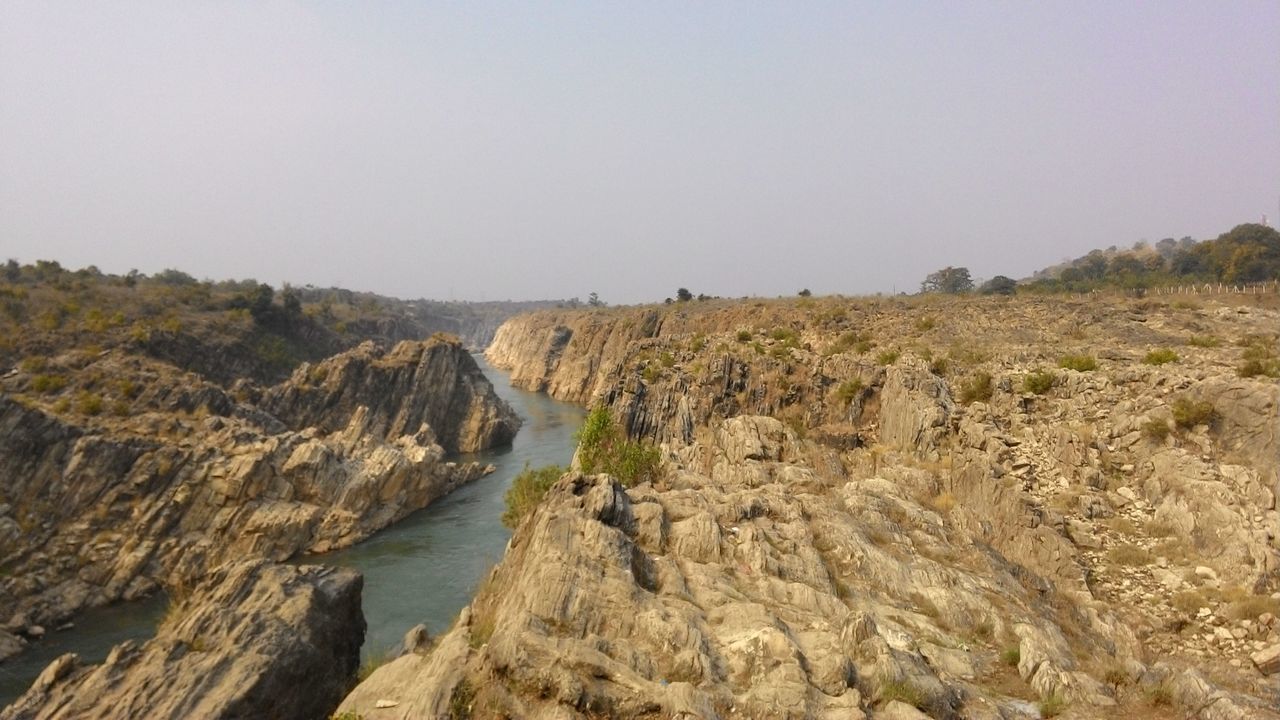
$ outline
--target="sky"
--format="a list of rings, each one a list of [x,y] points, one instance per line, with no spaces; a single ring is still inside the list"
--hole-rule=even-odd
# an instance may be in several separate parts
[[[725,297],[916,291],[925,275],[943,266],[966,266],[975,277],[1020,276],[1096,248],[1171,237],[1213,238],[1240,223],[1280,216],[1280,2],[1090,2],[527,2],[79,2],[0,0],[0,256],[118,272],[179,268],[198,277],[346,287],[409,298],[488,300],[599,296],[610,303],[657,302],[680,288]]]

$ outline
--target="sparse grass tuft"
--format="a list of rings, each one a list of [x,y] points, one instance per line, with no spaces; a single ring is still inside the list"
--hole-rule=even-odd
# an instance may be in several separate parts
[[[1116,545],[1108,551],[1107,556],[1110,561],[1117,564],[1129,566],[1143,566],[1149,564],[1153,559],[1150,552],[1136,545],[1130,544]]]
[[[1176,352],[1171,349],[1165,348],[1151,350],[1144,357],[1142,361],[1144,364],[1156,366],[1177,362],[1179,358]]]
[[[1066,355],[1059,359],[1058,366],[1061,368],[1084,372],[1096,370],[1098,366],[1095,358],[1090,355]]]
[[[1209,348],[1217,347],[1221,345],[1221,341],[1217,337],[1209,335],[1193,335],[1188,339],[1187,344],[1194,347]]]
[[[1207,600],[1201,592],[1197,590],[1185,590],[1177,593],[1171,598],[1171,603],[1174,608],[1180,611],[1188,614],[1192,614],[1198,611],[1202,607],[1206,606]]]
[[[899,351],[895,350],[884,350],[877,355],[877,363],[884,366],[892,365],[899,359],[900,355]]]
[[[1233,620],[1253,620],[1266,613],[1276,616],[1280,616],[1280,600],[1276,600],[1268,596],[1254,595],[1229,604],[1224,615]]]
[[[1010,667],[1016,667],[1019,663],[1021,658],[1020,653],[1020,647],[1016,645],[1007,647],[1001,654],[1000,659],[1001,663]]]
[[[1045,718],[1052,718],[1061,714],[1067,707],[1068,703],[1064,698],[1055,693],[1041,700],[1039,704],[1040,717]]]
[[[887,704],[893,701],[903,702],[918,709],[924,709],[929,701],[925,692],[917,686],[909,682],[903,681],[893,681],[881,685],[878,692],[878,699],[880,703]]]

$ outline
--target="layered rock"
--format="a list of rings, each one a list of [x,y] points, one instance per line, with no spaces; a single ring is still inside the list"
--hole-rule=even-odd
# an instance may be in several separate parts
[[[390,354],[366,346],[331,361],[333,381],[316,389],[302,375],[266,392],[276,415],[201,380],[149,361],[107,353],[77,371],[75,378],[107,377],[136,389],[126,412],[85,416],[18,394],[26,379],[19,375],[6,378],[8,394],[0,395],[0,575],[0,625],[8,634],[0,649],[11,653],[36,626],[55,626],[80,608],[145,595],[161,585],[186,585],[227,560],[242,558],[281,559],[348,546],[491,470],[476,463],[451,463],[437,440],[443,434],[457,447],[474,448],[509,440],[517,422],[458,342],[434,340],[400,346]]]
[[[672,475],[660,486],[623,487],[607,476],[566,475],[519,530],[478,597],[433,650],[410,653],[379,669],[345,699],[339,709],[375,719],[466,714],[534,718],[609,717],[855,718],[907,712],[895,704],[917,707],[933,718],[1020,717],[1038,698],[1055,698],[1105,714],[1123,698],[1118,686],[1165,687],[1188,704],[1215,705],[1210,717],[1277,718],[1264,703],[1169,666],[1144,664],[1141,644],[1122,620],[1099,606],[1077,606],[1068,595],[1032,581],[1022,569],[952,522],[948,513],[921,501],[905,479],[848,475],[827,451],[802,442],[773,418],[738,417],[670,457]]]
[[[428,708],[465,700],[521,717],[644,716],[814,717],[897,711],[904,700],[938,717],[1015,717],[1053,698],[1087,709],[1082,717],[1121,715],[1156,698],[1210,718],[1271,717],[1280,688],[1268,677],[1280,606],[1278,386],[1271,378],[1237,378],[1238,339],[1273,337],[1280,313],[1262,305],[1187,307],[1145,302],[963,301],[946,308],[928,303],[817,301],[733,304],[528,315],[508,321],[489,350],[491,363],[512,369],[515,382],[571,401],[608,403],[632,435],[666,443],[672,475],[667,487],[622,490],[599,479],[568,479],[513,541],[508,557],[454,632],[439,647],[452,655],[403,661],[389,680],[358,689],[346,707],[412,687]],[[1098,370],[1081,372],[1054,367],[1069,352],[1096,355]],[[1158,367],[1141,362],[1149,349],[1176,347],[1179,362]],[[1023,382],[1033,371],[1047,371],[1052,382],[1037,395]],[[736,638],[760,664],[734,664]],[[1186,416],[1195,401],[1212,407],[1206,422]],[[999,656],[1015,658],[1016,677],[1005,678]],[[768,547],[738,554],[745,537]],[[769,423],[740,415],[771,414]]]
[[[132,641],[116,646],[101,665],[83,665],[74,653],[54,660],[22,697],[0,712],[0,720],[52,720],[58,718],[239,718],[254,717],[307,720],[327,716],[349,687],[358,665],[366,625],[360,607],[362,575],[349,569],[273,565],[258,561],[233,563],[213,571],[173,608],[153,639],[141,644]]]
[[[368,433],[388,440],[415,433],[424,424],[434,429],[437,442],[449,452],[470,452],[511,442],[521,422],[510,407],[496,399],[491,384],[455,340],[437,337],[421,342],[401,342],[387,353],[371,342],[317,364],[302,364],[288,381],[264,393],[260,406],[293,428],[314,427],[330,433],[344,428],[358,408],[366,408],[369,415]]]

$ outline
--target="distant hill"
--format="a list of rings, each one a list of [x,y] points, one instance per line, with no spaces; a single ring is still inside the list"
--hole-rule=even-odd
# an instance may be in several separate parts
[[[1035,291],[1086,291],[1108,287],[1134,289],[1194,282],[1248,283],[1280,279],[1280,231],[1262,224],[1242,224],[1212,240],[1196,241],[1188,237],[1177,240],[1166,238],[1154,244],[1139,243],[1124,251],[1113,246],[1105,250],[1095,250],[1083,256],[1036,272],[1031,278],[1020,283],[1020,289]]]
[[[498,302],[476,303],[403,300],[336,288],[286,287],[276,289],[255,280],[203,281],[174,268],[150,276],[134,272],[124,275],[105,274],[93,267],[70,271],[55,261],[41,260],[25,266],[11,259],[0,270],[0,371],[30,359],[77,351],[97,352],[117,348],[163,360],[226,385],[244,376],[261,382],[280,382],[301,362],[322,359],[369,339],[388,345],[402,340],[423,338],[439,332],[457,335],[472,349],[483,349],[499,324],[509,316],[532,309],[555,306],[556,302]]]

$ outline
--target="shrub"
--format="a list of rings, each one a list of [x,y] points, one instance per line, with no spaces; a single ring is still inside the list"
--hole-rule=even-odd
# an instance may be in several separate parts
[[[1217,347],[1221,345],[1221,341],[1216,337],[1209,335],[1194,335],[1188,339],[1187,344],[1194,347],[1209,348]]]
[[[751,331],[743,329],[737,332],[736,338],[738,342],[743,343],[750,341],[753,335]]]
[[[1040,716],[1043,718],[1052,718],[1061,714],[1067,708],[1067,703],[1065,699],[1055,693],[1041,700],[1039,704]]]
[[[1055,376],[1052,372],[1038,370],[1026,375],[1023,380],[1023,390],[1033,394],[1042,395],[1048,392],[1052,387],[1055,381]]]
[[[1060,368],[1068,369],[1083,372],[1092,371],[1097,369],[1097,363],[1095,357],[1088,355],[1065,355],[1060,359],[1058,364]]]
[[[103,399],[98,395],[87,391],[83,391],[77,396],[76,405],[76,410],[80,413],[86,415],[97,415],[101,413],[103,408]]]
[[[825,353],[828,356],[852,350],[858,354],[862,354],[874,347],[875,343],[871,340],[869,335],[853,332],[845,332],[830,346],[827,349]]]
[[[1255,337],[1250,339],[1242,355],[1242,363],[1238,369],[1238,374],[1242,377],[1254,377],[1263,376],[1275,378],[1280,376],[1280,357],[1277,357],[1273,344],[1264,339]]]
[[[990,400],[993,394],[994,386],[992,375],[985,372],[978,372],[961,384],[960,397],[962,403],[967,404],[977,401],[985,402]]]
[[[540,503],[551,486],[566,472],[566,468],[556,465],[550,465],[532,470],[527,462],[525,467],[515,478],[504,496],[506,508],[501,518],[504,525],[513,529]]]
[[[945,376],[949,370],[950,366],[947,357],[936,357],[931,360],[929,366],[930,372],[939,376]]]
[[[690,340],[689,349],[692,353],[697,353],[706,347],[706,340],[704,336],[700,334],[697,334]]]
[[[1199,425],[1211,425],[1218,415],[1211,402],[1205,401],[1197,401],[1184,397],[1177,399],[1172,408],[1173,419],[1178,428],[1189,429]]]
[[[1179,361],[1178,355],[1172,349],[1165,348],[1149,351],[1144,357],[1142,361],[1144,364],[1156,366]]]
[[[1016,645],[1006,648],[1001,654],[1000,659],[1003,664],[1010,667],[1016,667],[1020,661],[1020,647]]]
[[[902,702],[918,709],[924,709],[928,703],[928,698],[924,691],[915,685],[905,681],[892,681],[884,684],[879,688],[878,697],[879,701],[886,704],[895,701]]]
[[[22,371],[28,373],[39,373],[45,370],[47,366],[47,359],[42,356],[30,356],[25,358],[21,361],[19,366]]]
[[[1146,421],[1142,426],[1142,432],[1144,436],[1151,440],[1159,443],[1164,441],[1168,436],[1170,432],[1170,428],[1167,421],[1159,418],[1153,418]]]
[[[626,487],[648,481],[656,481],[662,477],[660,450],[650,444],[627,439],[622,430],[614,421],[607,407],[600,405],[591,411],[577,435],[579,446],[579,460],[583,473],[606,473],[613,476]]]
[[[895,350],[887,350],[880,352],[877,356],[877,363],[881,365],[888,366],[894,364],[898,359],[900,355],[899,351]]]
[[[1266,612],[1280,617],[1280,601],[1264,595],[1252,595],[1241,600],[1231,603],[1226,610],[1226,616],[1233,620],[1254,620]]]
[[[67,380],[64,376],[52,374],[41,374],[32,379],[32,390],[38,393],[45,394],[57,393],[67,385]]]
[[[1149,704],[1154,707],[1171,707],[1174,703],[1174,695],[1171,687],[1166,682],[1162,682],[1148,689],[1146,694]]]
[[[915,329],[920,332],[926,332],[935,328],[937,323],[935,318],[931,316],[926,316],[916,320],[915,325]]]
[[[836,397],[846,406],[850,405],[864,387],[860,377],[855,379],[843,382],[836,388]]]

